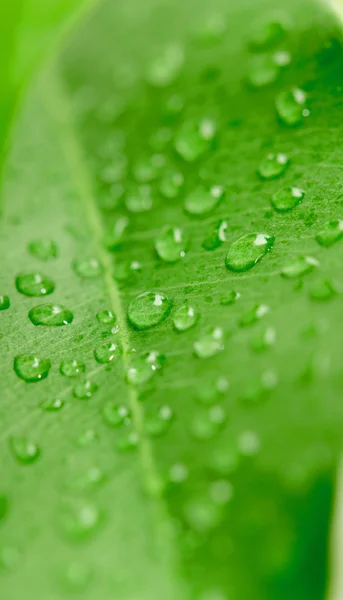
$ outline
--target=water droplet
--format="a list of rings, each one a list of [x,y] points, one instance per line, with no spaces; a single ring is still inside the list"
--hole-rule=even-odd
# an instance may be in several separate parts
[[[125,216],[120,216],[122,217],[117,218],[114,224],[111,229],[106,236],[104,240],[104,244],[106,248],[110,251],[117,251],[122,245],[125,234],[126,234],[130,224],[129,218]]]
[[[328,248],[340,240],[343,236],[343,220],[333,220],[328,222],[320,232],[316,235],[316,239],[319,244],[323,247]]]
[[[204,241],[202,245],[203,248],[209,251],[212,251],[221,246],[225,242],[227,241],[228,224],[226,220],[220,220],[217,224],[214,229],[211,233]]]
[[[182,229],[177,227],[165,226],[160,233],[155,242],[155,248],[158,255],[161,259],[167,262],[176,262],[185,256],[185,254],[187,243],[187,239]]]
[[[275,210],[280,213],[287,212],[293,209],[301,202],[304,197],[304,191],[299,188],[295,187],[289,187],[289,188],[278,190],[273,196],[271,202],[272,205]]]
[[[57,399],[52,399],[48,398],[40,403],[40,406],[44,411],[49,412],[56,412],[60,411],[63,407],[64,405],[64,401],[60,399],[56,398]]]
[[[80,374],[84,373],[86,369],[86,368],[85,364],[75,359],[64,361],[63,361],[60,366],[60,370],[61,374],[67,377],[76,377]]]
[[[121,354],[121,348],[116,343],[112,342],[108,342],[99,346],[94,350],[94,354],[96,361],[102,364],[108,363],[112,362],[115,358],[118,358]]]
[[[96,384],[90,380],[86,379],[76,384],[73,389],[73,394],[75,398],[84,400],[88,399],[96,392],[98,388],[97,384]]]
[[[115,445],[116,450],[120,452],[127,452],[132,451],[137,449],[139,442],[139,436],[137,432],[133,430],[123,432],[116,440]]]
[[[324,302],[332,300],[337,294],[337,293],[330,280],[320,280],[312,287],[309,293],[309,296],[311,300],[320,302]]]
[[[173,322],[175,329],[179,332],[183,332],[191,328],[197,323],[199,316],[198,312],[190,305],[186,303],[177,308],[174,314]]]
[[[265,180],[268,180],[280,177],[286,170],[289,165],[289,159],[287,155],[282,153],[269,153],[261,162],[258,169],[258,173],[261,178]]]
[[[256,352],[261,352],[266,350],[275,344],[276,338],[276,330],[272,327],[267,327],[266,329],[259,333],[254,337],[253,337],[251,341],[251,345],[252,349]]]
[[[284,67],[289,66],[292,60],[292,57],[289,51],[283,50],[278,50],[280,51],[276,51],[273,55],[273,59],[275,63],[276,64],[280,67]]]
[[[24,274],[20,275],[16,277],[15,284],[18,291],[19,292],[27,296],[34,297],[42,296],[50,294],[54,291],[55,285],[53,281],[49,278],[41,273],[35,272],[36,273]]]
[[[178,197],[183,187],[184,182],[184,178],[181,172],[173,171],[172,172],[168,172],[164,174],[160,183],[160,192],[165,198],[169,199],[173,199]]]
[[[128,318],[132,326],[136,329],[141,330],[148,329],[157,325],[167,317],[171,308],[171,303],[167,296],[162,292],[144,292],[135,298],[128,307]]]
[[[146,78],[149,83],[154,86],[163,88],[168,86],[175,81],[180,72],[184,62],[184,52],[182,47],[178,44],[173,43],[169,45],[152,61],[147,70],[146,74]]]
[[[84,279],[96,278],[100,276],[102,272],[102,266],[96,258],[87,258],[83,259],[74,261],[73,266],[75,273],[80,277]]]
[[[11,451],[17,461],[23,464],[29,464],[33,463],[37,460],[40,455],[40,449],[36,443],[32,441],[25,437],[19,436],[12,436],[9,441]]]
[[[145,352],[139,356],[131,360],[131,364],[126,373],[127,381],[133,385],[141,385],[150,381],[154,374],[162,368],[165,360],[165,356],[154,350],[150,352]]]
[[[34,325],[53,326],[62,326],[70,324],[73,320],[73,313],[61,305],[46,304],[42,304],[31,309],[28,314],[29,318]]]
[[[91,466],[85,469],[75,471],[75,469],[71,471],[68,475],[64,483],[65,489],[69,492],[86,494],[87,493],[92,492],[100,487],[106,481],[107,477],[104,471],[97,466]]]
[[[249,46],[251,50],[256,51],[265,50],[263,49],[269,48],[275,45],[282,40],[286,32],[284,24],[278,21],[271,21],[263,24],[257,29],[256,29],[249,42]]]
[[[202,25],[197,32],[197,40],[205,44],[213,44],[218,42],[222,40],[227,29],[227,25],[224,17],[222,14],[214,13],[208,17]]]
[[[270,309],[267,305],[262,304],[260,305],[256,305],[242,315],[239,321],[239,326],[244,327],[250,326],[252,325],[262,318],[268,313]]]
[[[307,256],[300,256],[291,263],[283,268],[280,273],[283,278],[289,279],[301,277],[311,272],[319,266],[319,261],[313,257]]]
[[[249,69],[247,75],[247,81],[250,86],[254,88],[260,88],[274,83],[279,75],[280,71],[280,68],[271,55],[265,55],[253,56],[250,61]]]
[[[214,504],[210,499],[198,497],[194,497],[196,498],[188,500],[184,508],[184,516],[189,526],[196,532],[202,534],[208,533],[219,525],[221,514],[218,505]]]
[[[106,424],[112,427],[117,427],[124,424],[126,425],[130,423],[131,419],[131,414],[130,409],[126,406],[121,404],[117,404],[112,401],[108,401],[104,406],[102,413],[104,421],[106,422]]]
[[[241,433],[238,439],[237,445],[239,450],[242,455],[248,456],[252,456],[258,453],[260,449],[261,444],[259,436],[256,432],[247,430]]]
[[[159,408],[156,414],[146,417],[145,422],[146,429],[148,434],[152,437],[157,437],[163,435],[169,428],[173,418],[173,412],[170,406],[164,405]]]
[[[232,497],[233,493],[233,489],[232,484],[226,480],[218,480],[210,484],[209,495],[211,499],[214,503],[219,505],[223,505],[227,504]]]
[[[97,530],[101,522],[101,512],[95,504],[88,502],[74,500],[64,504],[59,510],[58,519],[59,528],[64,536],[73,541],[84,541],[90,538]]]
[[[253,233],[249,234],[245,234],[232,243],[226,257],[226,267],[230,270],[236,272],[244,272],[255,266],[268,252],[272,247],[274,243],[274,237],[264,233]]]
[[[306,115],[307,117],[306,106],[306,95],[304,91],[298,88],[292,88],[291,90],[280,92],[277,96],[275,102],[276,110],[279,118],[285,125],[292,126],[298,125],[302,123]]]
[[[115,323],[116,319],[116,317],[112,311],[110,310],[103,310],[98,312],[96,316],[99,322],[103,324],[111,324]]]
[[[79,592],[88,590],[90,584],[93,576],[92,568],[86,563],[80,562],[72,562],[67,565],[61,575],[62,579],[62,583],[68,591],[75,592]]]
[[[184,122],[180,129],[177,133],[174,140],[174,145],[177,152],[186,162],[194,162],[211,149],[216,132],[216,124],[210,119],[204,119],[200,122],[188,121]]]
[[[225,306],[229,306],[235,304],[235,303],[240,297],[240,293],[233,291],[231,291],[221,298],[220,303],[221,305]]]
[[[224,336],[223,331],[220,327],[215,327],[210,333],[206,334],[196,341],[193,346],[195,354],[200,358],[209,358],[214,356],[220,352],[224,349]]]
[[[224,190],[222,186],[216,185],[207,190],[205,186],[199,186],[186,197],[184,204],[184,208],[187,214],[194,217],[205,217],[215,209],[224,196]]]
[[[237,448],[233,446],[225,446],[216,448],[211,452],[208,460],[208,464],[211,470],[215,472],[218,476],[227,476],[232,474],[237,471],[239,464],[239,454]]]
[[[129,211],[133,213],[142,213],[151,210],[153,204],[152,197],[151,186],[146,184],[144,185],[140,185],[133,188],[130,191],[127,195],[125,200],[126,206]]]
[[[14,370],[18,377],[22,379],[27,382],[36,382],[45,379],[48,375],[50,370],[51,364],[49,359],[42,358],[32,355],[26,355],[17,355],[14,359]]]
[[[146,159],[140,159],[133,168],[133,176],[137,183],[149,183],[153,181],[157,178],[159,170],[155,165],[151,157]]]
[[[0,296],[0,311],[7,310],[10,306],[10,300],[8,296],[4,295],[2,296]]]
[[[45,261],[56,258],[58,253],[56,244],[52,240],[42,239],[40,240],[36,240],[31,242],[28,246],[28,250],[32,255],[41,260]]]
[[[94,443],[98,438],[96,431],[92,429],[88,429],[83,432],[78,436],[77,441],[78,444],[83,447]]]
[[[229,388],[229,382],[226,377],[221,376],[214,381],[201,382],[201,385],[197,391],[196,399],[203,405],[215,405],[221,397],[223,397],[227,392]]]
[[[175,463],[169,468],[168,477],[170,482],[176,484],[182,483],[187,480],[189,473],[188,467],[185,464],[181,463]]]

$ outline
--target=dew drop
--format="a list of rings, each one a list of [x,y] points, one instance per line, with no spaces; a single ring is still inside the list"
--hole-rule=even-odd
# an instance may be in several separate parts
[[[116,319],[116,317],[112,311],[110,310],[102,310],[97,313],[96,316],[99,322],[106,325],[115,323]]]
[[[18,377],[22,379],[27,382],[36,382],[45,379],[48,375],[51,367],[51,363],[49,359],[42,358],[32,355],[17,355],[14,359],[14,370]]]
[[[8,296],[4,295],[0,296],[0,311],[7,310],[10,306],[10,300]]]
[[[196,398],[200,403],[207,406],[214,405],[226,394],[230,387],[229,382],[226,377],[221,376],[214,381],[203,382],[197,391]]]
[[[224,505],[228,503],[231,499],[233,495],[233,489],[232,485],[226,480],[218,480],[210,484],[209,495],[211,499],[215,504],[220,505]]]
[[[204,119],[200,122],[189,121],[185,121],[177,133],[174,140],[174,147],[178,154],[187,162],[194,162],[211,149],[216,133],[216,124],[210,119]]]
[[[100,262],[95,258],[88,258],[74,261],[73,266],[74,270],[77,275],[83,279],[87,279],[99,277],[102,272],[102,268]]]
[[[85,541],[91,537],[96,531],[98,529],[101,522],[101,513],[98,507],[94,504],[90,502],[77,501],[75,500],[64,504],[59,510],[58,519],[59,528],[63,535],[72,541]]]
[[[171,303],[168,297],[162,292],[144,292],[135,298],[128,307],[128,319],[133,327],[138,330],[144,330],[155,326],[162,322],[169,314],[171,307]]]
[[[97,390],[98,388],[97,384],[96,384],[90,380],[86,379],[76,384],[73,389],[73,393],[74,397],[78,399],[85,400],[89,399]]]
[[[137,186],[130,191],[127,195],[125,201],[127,209],[132,213],[143,213],[151,210],[153,203],[152,199],[151,186],[147,184]]]
[[[161,180],[160,185],[160,192],[165,198],[169,199],[173,199],[179,196],[182,190],[184,183],[184,177],[181,172],[173,171],[172,172],[168,172],[164,174]]]
[[[60,366],[60,370],[61,374],[67,377],[76,377],[81,374],[85,372],[86,368],[85,364],[75,359],[71,359],[73,360],[67,360],[62,362]]]
[[[261,162],[258,169],[258,173],[261,179],[268,180],[280,177],[286,170],[289,165],[289,159],[287,155],[282,153],[269,153]]]
[[[201,218],[206,216],[212,212],[223,198],[224,196],[224,190],[222,186],[216,185],[208,189],[203,186],[199,186],[188,195],[185,200],[184,205],[185,212],[189,215],[195,217],[199,217]]]
[[[73,313],[61,305],[46,304],[42,304],[31,309],[28,314],[30,321],[36,326],[40,325],[47,326],[62,326],[70,324],[73,320]]]
[[[272,247],[274,243],[274,237],[268,234],[262,233],[252,233],[250,234],[245,234],[232,243],[226,257],[226,267],[230,270],[236,272],[244,272],[255,266],[268,252]]]
[[[128,407],[124,405],[116,403],[112,401],[108,401],[104,406],[102,413],[103,418],[106,424],[112,427],[117,427],[124,424],[126,425],[130,423],[131,419],[131,413]]]
[[[258,453],[260,449],[261,444],[259,436],[256,432],[247,430],[241,433],[238,439],[237,445],[239,450],[242,455],[248,456],[252,456]]]
[[[214,449],[210,454],[208,460],[208,465],[210,469],[220,476],[227,476],[232,474],[236,472],[238,468],[239,464],[239,456],[238,449],[234,446],[222,446]]]
[[[176,262],[185,256],[187,243],[187,239],[182,229],[177,227],[165,226],[160,233],[155,242],[155,248],[159,257],[166,262]]]
[[[283,268],[280,273],[283,278],[289,279],[301,277],[311,272],[319,266],[319,261],[313,257],[307,256],[300,256],[291,263]]]
[[[306,109],[306,95],[304,91],[298,88],[293,88],[293,89],[279,93],[276,98],[275,103],[277,113],[280,120],[286,125],[293,126],[301,124],[307,114]]]
[[[124,432],[118,436],[115,443],[115,447],[117,451],[122,452],[128,452],[136,450],[139,444],[139,436],[137,432],[133,430],[128,430],[130,431]]]
[[[50,294],[54,291],[55,285],[53,281],[49,278],[41,273],[35,272],[36,273],[24,274],[20,275],[16,277],[15,284],[18,291],[19,292],[27,296],[34,297],[42,296]]]
[[[35,240],[31,242],[28,246],[28,250],[32,255],[41,260],[46,261],[56,258],[58,253],[56,244],[53,241],[45,239],[41,239],[39,240]]]
[[[270,310],[268,306],[264,304],[256,305],[242,315],[239,321],[239,325],[242,327],[250,326],[254,324],[259,320],[265,316]]]
[[[199,313],[192,306],[186,303],[177,308],[174,313],[173,322],[175,329],[179,332],[183,332],[189,329],[194,326],[197,322],[199,317]]]
[[[56,398],[57,399],[52,399],[48,398],[40,403],[40,407],[46,412],[56,412],[60,411],[63,407],[64,405],[64,401],[60,399]]]
[[[254,33],[251,37],[249,42],[249,46],[251,50],[256,51],[260,51],[274,46],[284,38],[286,32],[285,27],[283,23],[279,21],[271,21],[262,24],[256,29]]]
[[[313,286],[309,292],[309,296],[311,300],[319,302],[324,302],[332,300],[337,294],[336,290],[330,281],[325,279],[319,281]]]
[[[150,351],[142,354],[138,357],[136,357],[131,362],[131,364],[126,373],[127,380],[131,385],[138,386],[146,383],[151,380],[155,373],[162,368],[165,360],[165,356],[155,351]]]
[[[220,304],[224,306],[230,306],[236,303],[236,302],[240,297],[240,293],[239,293],[235,291],[232,291],[221,297]]]
[[[146,76],[147,82],[156,87],[163,88],[168,86],[175,81],[180,72],[184,62],[184,52],[182,47],[178,44],[173,43],[166,47],[159,55],[159,56],[152,61],[147,69]]]
[[[82,447],[87,446],[94,443],[94,442],[98,440],[98,436],[95,430],[91,429],[87,429],[79,435],[77,439],[77,443]]]
[[[271,200],[271,204],[276,211],[281,213],[289,211],[293,209],[303,200],[304,196],[304,191],[297,187],[289,187],[289,188],[278,190],[273,196]]]
[[[169,428],[171,424],[173,417],[173,412],[170,406],[164,405],[159,408],[156,414],[146,417],[145,424],[148,435],[152,437],[158,437],[164,434]]]
[[[251,345],[252,349],[256,352],[262,352],[266,350],[275,344],[276,338],[276,330],[272,327],[267,327],[266,329],[259,333],[254,337],[253,337],[251,341]]]
[[[138,184],[143,183],[141,184],[149,183],[153,181],[157,178],[158,174],[158,170],[153,161],[151,157],[146,159],[142,159],[138,162],[136,164],[133,169],[133,175],[135,180]]]
[[[251,58],[250,65],[247,75],[247,81],[250,86],[254,88],[259,88],[267,86],[275,82],[279,75],[280,71],[280,68],[271,55],[266,54],[264,55],[254,56]]]
[[[39,458],[40,454],[40,449],[36,443],[29,439],[25,437],[19,436],[12,436],[9,441],[11,451],[17,461],[23,464],[32,464]]]
[[[316,239],[319,244],[323,247],[328,248],[330,247],[340,240],[343,236],[343,220],[332,220],[327,223],[320,232],[316,235]]]
[[[189,526],[196,532],[202,534],[208,533],[219,526],[221,514],[218,505],[215,504],[209,499],[198,497],[188,500],[184,508],[184,516]]]
[[[175,463],[169,468],[168,477],[168,478],[171,483],[178,484],[182,483],[187,480],[189,473],[188,466],[182,463]]]
[[[130,224],[129,218],[125,216],[117,218],[114,224],[111,229],[106,236],[104,240],[104,245],[108,250],[113,252],[119,250],[122,244],[125,234],[126,234]]]
[[[222,245],[223,243],[227,241],[228,225],[227,220],[220,220],[216,225],[214,229],[210,234],[204,241],[202,245],[203,248],[209,251],[213,251]]]
[[[110,363],[121,355],[121,348],[116,343],[112,342],[108,342],[99,346],[94,350],[94,354],[95,358],[98,363],[103,364]]]
[[[220,352],[224,349],[224,336],[223,331],[220,327],[215,327],[210,333],[206,334],[196,341],[193,346],[196,356],[203,359],[209,358],[214,356]]]

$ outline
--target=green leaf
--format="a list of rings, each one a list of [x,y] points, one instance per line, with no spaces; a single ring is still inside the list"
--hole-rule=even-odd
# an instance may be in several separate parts
[[[82,24],[56,63],[49,65],[31,90],[16,126],[5,175],[5,206],[0,238],[3,263],[1,274],[2,453],[0,503],[2,533],[0,550],[1,586],[4,598],[67,598],[74,589],[87,599],[151,600],[322,599],[329,588],[328,540],[342,425],[341,307],[343,243],[341,182],[342,76],[343,56],[339,27],[323,6],[309,0],[288,2],[285,16],[275,0],[216,2],[159,3],[131,0],[123,5],[105,1],[89,23]],[[217,224],[228,223],[222,236]]]

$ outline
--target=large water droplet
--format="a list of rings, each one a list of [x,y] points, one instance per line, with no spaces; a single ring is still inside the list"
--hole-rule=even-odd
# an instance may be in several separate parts
[[[94,258],[87,258],[74,261],[73,266],[75,273],[80,277],[84,279],[95,278],[100,276],[102,272],[102,267],[98,260]]]
[[[37,258],[41,260],[45,261],[56,258],[58,253],[56,244],[53,241],[45,239],[42,239],[33,241],[28,245],[28,249],[31,254]]]
[[[221,246],[225,242],[227,241],[228,225],[227,220],[220,220],[216,225],[214,229],[210,234],[204,241],[202,245],[203,248],[209,251],[212,251]]]
[[[167,262],[175,262],[184,257],[187,243],[187,239],[182,229],[177,227],[165,226],[155,241],[155,248],[158,255],[161,259]]]
[[[165,87],[170,85],[176,78],[179,74],[184,62],[184,52],[182,47],[178,44],[170,44],[161,52],[157,58],[152,61],[147,70],[146,74],[146,78],[149,83],[156,87]]]
[[[44,358],[40,358],[36,356],[32,355],[17,355],[14,359],[14,370],[18,377],[22,379],[27,382],[36,382],[45,379],[48,375],[51,367],[51,363],[49,359]]]
[[[113,427],[117,427],[124,424],[127,425],[131,422],[131,414],[130,409],[126,406],[122,404],[118,404],[112,401],[108,401],[105,405],[102,412],[103,418],[107,425]]]
[[[210,333],[204,335],[199,339],[195,342],[193,346],[195,354],[200,358],[209,358],[216,355],[224,349],[224,337],[223,330],[218,327],[213,329]]]
[[[204,119],[200,122],[186,121],[177,133],[174,140],[174,146],[179,155],[187,162],[192,162],[200,158],[204,154],[210,150],[216,133],[216,124],[210,119]]]
[[[75,385],[73,389],[73,393],[74,397],[78,399],[85,400],[89,399],[97,390],[98,388],[97,384],[93,382],[90,380],[83,380]]]
[[[73,320],[73,313],[61,305],[46,304],[42,304],[31,309],[28,314],[29,318],[34,325],[53,326],[62,326],[70,324]]]
[[[94,350],[94,354],[96,361],[102,364],[109,363],[121,355],[121,348],[116,343],[112,342],[108,342],[99,346]]]
[[[268,180],[280,177],[286,170],[289,165],[289,159],[286,154],[280,153],[269,153],[261,162],[258,169],[258,173],[262,179]]]
[[[223,198],[224,196],[224,190],[222,186],[216,185],[208,189],[203,186],[199,186],[185,198],[184,209],[190,216],[197,217],[204,217],[211,213]]]
[[[293,88],[293,89],[279,93],[276,98],[275,103],[276,109],[278,116],[283,123],[289,126],[293,126],[298,125],[303,122],[304,117],[307,116],[306,101],[306,95],[304,91],[298,88]]]
[[[226,257],[226,267],[230,270],[236,272],[243,272],[250,269],[265,256],[274,244],[274,237],[268,234],[262,233],[253,233],[249,234],[245,234],[232,243]]]
[[[62,506],[59,512],[58,517],[59,528],[64,536],[73,541],[85,541],[96,532],[101,522],[101,513],[98,507],[94,504],[90,502],[77,501],[71,501]]]
[[[128,318],[132,326],[137,329],[140,330],[148,329],[157,325],[167,317],[171,308],[171,303],[168,297],[162,292],[144,292],[135,298],[128,307]]]
[[[194,326],[197,322],[199,315],[197,311],[193,307],[187,303],[186,303],[177,308],[174,313],[173,322],[175,329],[180,332],[184,332]]]
[[[29,439],[25,437],[19,436],[12,436],[9,441],[11,451],[17,461],[23,464],[31,464],[37,460],[40,454],[40,449],[36,443]]]
[[[326,248],[330,247],[337,242],[343,237],[343,220],[333,220],[328,222],[320,232],[316,235],[316,239],[318,243],[322,246]]]
[[[301,202],[304,197],[304,191],[297,187],[292,187],[284,189],[278,190],[273,196],[271,202],[274,209],[278,212],[287,212],[293,209]]]
[[[291,263],[283,268],[280,273],[282,277],[289,279],[301,277],[311,272],[319,266],[319,261],[313,257],[307,256],[300,256]]]
[[[37,296],[42,296],[50,294],[54,291],[55,285],[53,281],[49,278],[41,273],[35,272],[36,273],[24,274],[17,276],[15,282],[17,290],[21,293],[27,296],[33,297]]]
[[[10,300],[8,296],[4,295],[0,296],[0,311],[7,310],[10,306]]]
[[[60,370],[61,374],[67,377],[75,377],[85,372],[86,368],[85,364],[75,359],[71,359],[73,360],[67,360],[62,362],[60,366]]]

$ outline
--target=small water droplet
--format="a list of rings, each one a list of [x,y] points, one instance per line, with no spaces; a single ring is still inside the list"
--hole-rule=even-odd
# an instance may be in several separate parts
[[[226,267],[230,270],[236,272],[243,272],[248,270],[255,266],[268,252],[272,247],[274,243],[274,237],[268,234],[262,233],[253,233],[249,234],[245,234],[232,243],[226,257]]]
[[[185,256],[187,243],[187,239],[182,229],[177,227],[165,226],[160,233],[155,242],[155,248],[159,257],[166,262],[176,262]]]
[[[224,349],[224,334],[222,328],[216,327],[209,333],[204,335],[194,343],[193,347],[195,352],[196,356],[203,359],[213,357]]]
[[[95,359],[98,363],[103,364],[112,362],[116,358],[118,358],[121,354],[121,348],[116,343],[112,342],[107,342],[106,344],[102,344],[96,347],[94,351],[94,355]]]
[[[242,315],[239,321],[239,326],[244,327],[250,326],[252,325],[269,313],[269,307],[264,304],[256,305]]]
[[[268,180],[280,177],[284,173],[288,167],[290,162],[288,156],[282,153],[269,153],[261,162],[258,169],[258,173],[261,179]]]
[[[73,268],[76,274],[80,277],[84,279],[96,278],[100,276],[102,272],[102,267],[98,260],[94,258],[89,258],[73,261]]]
[[[10,306],[10,300],[8,296],[4,295],[0,296],[0,311],[7,310]]]
[[[144,292],[135,298],[128,307],[128,318],[131,324],[135,329],[142,330],[148,329],[157,325],[167,317],[171,308],[171,303],[168,297],[162,292]]]
[[[42,304],[31,309],[28,314],[30,321],[36,326],[42,325],[43,326],[62,326],[70,324],[73,320],[73,313],[62,305],[46,304]]]
[[[26,437],[20,436],[12,436],[9,441],[11,451],[17,461],[23,464],[32,464],[39,458],[40,454],[40,449],[38,445],[34,442]]]
[[[309,296],[311,300],[320,302],[324,302],[332,300],[337,294],[336,290],[330,281],[325,279],[319,281],[313,286],[309,292]]]
[[[328,248],[340,240],[343,236],[343,220],[332,220],[327,223],[320,232],[316,235],[316,239],[319,244],[323,247]]]
[[[238,449],[234,446],[228,446],[224,445],[226,446],[216,448],[211,452],[209,456],[208,463],[210,469],[220,476],[227,476],[232,474],[236,472],[238,468],[239,464],[239,456]]]
[[[188,466],[182,463],[175,463],[169,468],[168,477],[170,482],[174,484],[178,484],[182,483],[187,480],[189,473]]]
[[[106,236],[104,240],[104,244],[107,249],[113,252],[119,250],[123,242],[124,237],[128,230],[130,223],[129,218],[125,216],[120,216],[122,217],[117,218],[114,224],[109,231]]]
[[[40,406],[44,411],[49,412],[56,412],[60,411],[63,407],[64,405],[64,401],[60,399],[57,398],[53,399],[48,398],[40,403]]]
[[[209,491],[209,495],[211,499],[214,503],[220,505],[224,505],[228,503],[231,499],[233,495],[233,487],[231,483],[226,480],[218,480],[210,484]]]
[[[139,184],[149,183],[153,181],[157,178],[159,170],[157,166],[155,166],[154,162],[151,157],[146,159],[140,159],[133,168],[133,176],[136,182]]]
[[[283,268],[280,273],[283,278],[289,279],[301,277],[311,272],[319,266],[319,261],[313,257],[307,256],[300,256],[291,263]]]
[[[74,592],[78,592],[87,591],[91,582],[93,576],[93,572],[91,568],[87,563],[81,562],[72,562],[67,565],[61,574],[62,583],[65,588],[69,591]]]
[[[275,45],[282,40],[285,35],[286,31],[285,26],[282,22],[278,21],[272,21],[261,24],[255,31],[251,37],[249,42],[249,46],[251,50],[256,51],[260,51],[271,47]]]
[[[164,405],[159,408],[156,414],[150,415],[146,417],[145,422],[146,429],[148,434],[152,437],[157,437],[163,435],[169,428],[173,418],[173,412],[170,406]]]
[[[84,541],[90,538],[100,526],[102,514],[98,507],[94,503],[77,500],[66,502],[60,509],[58,516],[58,522],[59,528],[63,535],[72,541]]]
[[[112,401],[108,401],[104,406],[102,413],[103,418],[107,425],[113,427],[117,427],[124,424],[126,425],[130,423],[131,419],[131,414],[130,409],[126,406],[122,404],[117,404]]]
[[[275,344],[276,338],[276,330],[272,327],[267,327],[267,328],[253,337],[251,341],[251,345],[252,349],[256,352],[261,352],[266,350]]]
[[[9,501],[8,497],[3,494],[0,494],[0,523],[5,518],[8,512],[9,505]]]
[[[97,318],[100,323],[105,324],[111,324],[115,323],[116,319],[116,317],[112,311],[107,309],[105,310],[99,311],[96,315]]]
[[[201,385],[197,391],[196,398],[200,403],[207,406],[210,405],[215,405],[221,397],[222,398],[226,394],[229,389],[229,382],[226,377],[221,376],[214,381],[201,382]]]
[[[42,296],[50,294],[54,291],[55,287],[54,283],[51,279],[44,275],[37,272],[27,274],[22,274],[17,276],[15,282],[16,287],[19,292],[27,296],[34,297]]]
[[[84,400],[88,399],[96,392],[98,388],[97,384],[96,384],[90,380],[86,379],[76,384],[73,389],[73,394],[75,398]]]
[[[128,210],[132,213],[142,213],[151,210],[153,203],[152,197],[151,186],[147,184],[143,185],[139,185],[131,189],[126,196],[125,203]]]
[[[18,377],[22,379],[27,382],[36,382],[45,379],[48,375],[51,367],[51,363],[49,359],[42,358],[32,355],[17,355],[14,359],[14,370]]]
[[[285,67],[289,66],[292,60],[292,57],[289,51],[283,50],[278,50],[280,51],[276,51],[273,55],[273,59],[275,63],[276,64],[280,67]]]
[[[78,436],[77,441],[78,444],[83,447],[94,443],[98,438],[98,436],[95,430],[91,429],[87,429]]]
[[[186,197],[184,204],[184,208],[187,214],[194,217],[199,217],[201,218],[206,216],[214,210],[224,196],[224,190],[222,186],[216,185],[208,189],[203,186],[199,186]]]
[[[259,88],[267,86],[275,82],[279,75],[280,71],[280,67],[275,61],[273,57],[268,54],[263,55],[253,56],[250,60],[250,64],[247,76],[247,81],[250,86],[254,88]]]
[[[86,368],[85,364],[75,359],[71,359],[73,360],[67,360],[62,362],[60,366],[60,370],[61,374],[67,377],[76,377],[80,374],[84,373],[86,369]]]
[[[150,64],[146,73],[146,78],[149,83],[154,86],[163,88],[168,86],[175,81],[180,72],[184,62],[184,52],[182,47],[178,44],[174,43],[169,45],[163,50],[159,54]]]
[[[240,293],[233,291],[232,291],[221,297],[220,304],[224,306],[230,306],[234,304],[240,297]]]
[[[220,220],[216,225],[214,229],[210,234],[204,241],[202,245],[203,248],[209,251],[213,251],[219,247],[225,242],[227,241],[228,226],[228,222],[225,220]]]
[[[199,317],[199,313],[192,306],[186,303],[177,308],[174,313],[173,322],[175,329],[179,332],[183,332],[189,329],[194,326],[197,322]]]
[[[139,442],[139,436],[137,432],[133,430],[129,430],[124,432],[118,436],[115,443],[115,447],[117,451],[122,452],[128,452],[136,450],[138,446]]]
[[[184,184],[184,176],[179,172],[175,171],[171,171],[164,174],[161,180],[160,185],[160,192],[165,198],[169,199],[173,199],[179,196]]]
[[[252,456],[258,453],[260,449],[261,444],[259,436],[256,432],[247,430],[241,433],[238,439],[237,445],[239,450],[242,455],[248,456]]]
[[[214,13],[207,18],[197,32],[197,40],[204,44],[213,44],[218,42],[222,40],[226,31],[227,27],[225,18],[222,14]]]
[[[276,110],[279,118],[285,125],[292,126],[301,124],[307,114],[306,109],[306,93],[302,90],[298,88],[292,88],[291,90],[280,92],[277,96],[275,102]]]
[[[56,258],[58,253],[56,244],[53,241],[45,239],[36,240],[31,242],[28,246],[28,250],[32,255],[41,260],[45,261]]]
[[[289,188],[278,190],[273,196],[271,200],[272,205],[275,210],[280,213],[287,212],[293,209],[303,200],[305,192],[297,187],[289,187]]]
[[[189,526],[196,532],[202,534],[208,533],[219,526],[221,514],[218,506],[209,499],[198,497],[188,500],[184,508],[184,516]]]
[[[174,140],[174,147],[178,154],[187,162],[194,162],[211,149],[216,133],[216,124],[210,119],[204,119],[199,122],[189,121],[185,121],[177,133]]]

